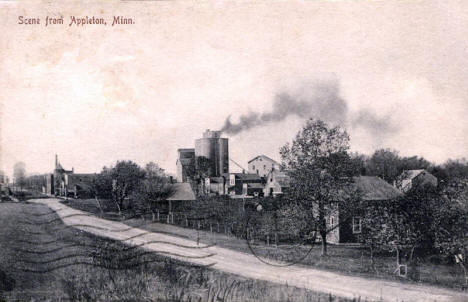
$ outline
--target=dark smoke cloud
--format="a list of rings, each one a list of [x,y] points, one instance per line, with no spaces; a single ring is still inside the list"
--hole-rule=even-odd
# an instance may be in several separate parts
[[[370,133],[379,137],[379,140],[393,134],[398,131],[397,127],[391,123],[387,117],[383,118],[378,116],[369,110],[361,110],[354,114],[349,113],[347,102],[339,96],[339,83],[335,80],[330,81],[319,81],[309,82],[296,89],[282,92],[275,96],[271,110],[261,113],[253,112],[240,116],[238,123],[233,123],[230,116],[226,119],[221,131],[226,134],[230,135],[234,135],[252,128],[272,123],[280,122],[291,116],[296,116],[302,118],[313,118],[320,119],[332,125],[339,125],[352,128],[363,128]]]
[[[389,117],[381,118],[376,115],[368,110],[360,110],[356,115],[352,117],[351,126],[352,128],[356,128],[361,127],[366,129],[376,135],[382,134],[383,135],[390,134],[394,133],[398,131],[398,127],[390,122]]]
[[[281,122],[289,116],[294,115],[303,118],[307,118],[311,117],[318,118],[333,124],[342,124],[346,121],[347,105],[345,101],[339,97],[338,83],[334,82],[318,82],[302,86],[298,91],[288,92],[283,92],[276,95],[271,111],[262,113],[253,112],[240,116],[238,123],[231,123],[231,115],[227,118],[221,131],[227,134],[235,135],[243,131],[270,123]]]

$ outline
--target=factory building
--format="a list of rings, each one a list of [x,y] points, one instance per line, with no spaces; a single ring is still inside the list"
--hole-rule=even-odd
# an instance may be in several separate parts
[[[272,170],[281,170],[281,165],[276,161],[264,155],[259,155],[249,161],[248,162],[248,169],[249,173],[252,173],[257,174],[262,177],[266,177]]]
[[[177,172],[177,182],[181,183],[189,181],[190,177],[192,177],[195,170],[195,149],[191,148],[183,148],[178,150],[178,155],[176,164]]]
[[[229,163],[228,138],[221,138],[221,131],[211,131],[208,129],[203,133],[203,137],[199,139],[195,140],[195,150],[196,168],[199,169],[202,162],[205,161],[208,166],[208,176],[213,177],[219,177],[225,173],[229,173]]]

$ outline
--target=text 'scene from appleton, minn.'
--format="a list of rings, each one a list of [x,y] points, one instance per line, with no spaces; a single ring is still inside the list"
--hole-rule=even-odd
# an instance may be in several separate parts
[[[123,16],[95,17],[97,16],[70,16],[66,17],[62,16],[56,17],[47,16],[43,17],[18,16],[17,24],[24,25],[54,26],[61,25],[76,26],[95,25],[99,25],[106,26],[109,24],[110,26],[123,25],[131,25],[135,24],[134,18]]]

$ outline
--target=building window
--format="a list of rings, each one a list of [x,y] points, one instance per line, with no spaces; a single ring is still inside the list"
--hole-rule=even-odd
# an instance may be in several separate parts
[[[330,225],[333,226],[335,225],[334,217],[331,217],[330,220]]]
[[[353,230],[353,234],[357,234],[361,233],[361,218],[357,217],[353,217],[353,221],[352,226]]]
[[[264,165],[264,169],[266,169],[266,165]]]
[[[255,165],[253,165],[253,170],[255,170]]]

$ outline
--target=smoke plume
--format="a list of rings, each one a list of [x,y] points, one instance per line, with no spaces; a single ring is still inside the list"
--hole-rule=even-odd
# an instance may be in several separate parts
[[[348,105],[344,99],[340,97],[338,81],[316,81],[307,83],[295,89],[281,92],[276,95],[273,102],[271,110],[261,113],[257,112],[253,112],[240,116],[238,123],[233,123],[230,116],[227,117],[221,130],[224,134],[234,135],[252,128],[283,121],[290,116],[296,116],[302,118],[314,118],[322,120],[332,125],[339,125],[351,128],[363,128],[373,134],[377,134],[382,137],[389,135],[397,131],[396,127],[391,124],[388,118],[382,118],[368,110],[361,110],[354,114],[349,112]]]

